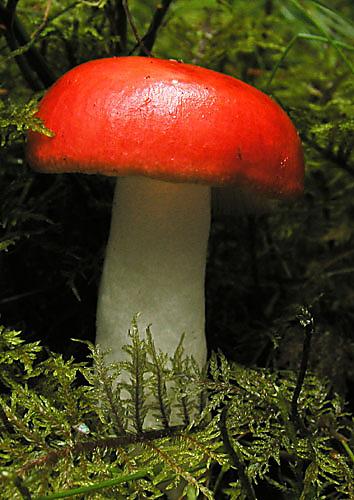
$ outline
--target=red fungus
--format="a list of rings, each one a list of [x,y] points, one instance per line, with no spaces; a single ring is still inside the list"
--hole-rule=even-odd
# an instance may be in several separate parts
[[[246,183],[277,197],[296,194],[302,191],[303,171],[302,150],[297,132],[285,112],[265,94],[237,79],[203,68],[168,60],[132,57],[95,60],[81,65],[66,73],[50,90],[41,102],[39,115],[44,121],[47,127],[55,132],[55,139],[30,132],[27,152],[29,161],[34,168],[46,172],[68,172],[103,173],[107,175],[144,175],[166,181],[205,183],[215,185]]]
[[[234,78],[199,67],[168,60],[134,57],[95,60],[78,66],[59,79],[41,101],[38,115],[55,134],[52,138],[33,132],[28,135],[27,158],[32,167],[43,172],[83,172],[119,176],[113,208],[111,230],[100,289],[97,319],[97,341],[103,346],[112,348],[111,360],[121,359],[123,355],[121,348],[127,341],[126,333],[134,314],[141,310],[145,321],[151,324],[157,346],[171,353],[176,349],[181,333],[186,332],[185,344],[188,354],[193,354],[201,366],[206,360],[206,349],[204,335],[204,274],[210,215],[209,186],[240,185],[249,197],[256,196],[287,198],[301,193],[303,186],[303,154],[298,134],[285,112],[270,98],[256,89]]]

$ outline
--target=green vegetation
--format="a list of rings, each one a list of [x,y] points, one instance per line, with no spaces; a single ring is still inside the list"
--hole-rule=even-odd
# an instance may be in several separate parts
[[[236,364],[230,365],[223,355],[213,356],[210,363],[210,375],[208,379],[201,375],[191,359],[184,356],[182,343],[169,364],[167,357],[156,352],[150,331],[142,339],[134,322],[131,331],[131,345],[126,347],[130,360],[107,368],[102,354],[90,344],[89,348],[95,367],[53,354],[43,356],[38,342],[25,343],[16,331],[1,330],[1,381],[7,390],[1,397],[1,416],[2,424],[0,481],[5,498],[64,498],[82,494],[92,495],[96,498],[159,498],[164,490],[175,487],[183,477],[189,489],[188,498],[196,498],[199,491],[211,499],[223,494],[230,498],[256,498],[254,485],[263,481],[282,492],[286,498],[306,498],[351,497],[353,493],[353,474],[354,456],[345,434],[350,433],[350,416],[344,412],[342,402],[338,396],[328,397],[329,386],[312,375],[307,375],[302,387],[293,372],[246,368]],[[308,311],[303,311],[298,319],[311,337],[313,326]],[[143,420],[149,410],[156,418],[156,430],[144,429]],[[168,416],[172,407],[180,415],[180,425],[170,426]],[[193,412],[195,398],[200,401],[200,413]],[[122,373],[129,374],[121,382],[116,383]]]
[[[0,496],[5,499],[76,498],[157,498],[176,485],[185,484],[185,498],[246,499],[354,499],[354,336],[354,223],[354,61],[354,5],[348,0],[256,0],[251,2],[244,0],[96,0],[0,0],[0,145],[0,308],[2,328],[0,338]],[[155,350],[149,330],[142,336],[132,322],[129,362],[107,369],[103,354],[93,347],[97,288],[108,229],[113,179],[79,175],[41,175],[31,171],[24,161],[25,134],[29,128],[49,133],[35,116],[36,104],[45,89],[69,68],[95,57],[151,53],[156,57],[175,58],[236,76],[272,95],[288,111],[304,142],[307,170],[304,198],[277,206],[273,213],[248,215],[214,213],[207,274],[207,336],[212,355],[208,375],[199,372],[180,346],[172,360]],[[148,413],[157,417],[156,429],[145,429],[144,416]],[[180,422],[169,424],[171,411],[178,413]],[[194,400],[200,400],[200,412],[191,412]]]

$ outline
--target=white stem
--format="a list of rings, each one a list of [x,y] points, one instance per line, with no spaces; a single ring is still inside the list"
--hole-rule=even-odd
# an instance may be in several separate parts
[[[142,177],[118,178],[113,205],[111,227],[99,294],[97,316],[97,343],[104,347],[113,349],[106,361],[117,361],[126,358],[121,346],[128,343],[127,333],[134,315],[141,312],[141,320],[144,326],[151,324],[151,330],[156,346],[166,353],[173,354],[184,332],[185,336],[184,348],[187,355],[193,355],[201,367],[206,361],[204,281],[207,246],[210,223],[210,188],[200,185],[164,182]]]

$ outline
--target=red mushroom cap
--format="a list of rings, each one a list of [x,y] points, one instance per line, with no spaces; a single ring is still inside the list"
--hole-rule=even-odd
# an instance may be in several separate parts
[[[239,184],[273,196],[291,196],[302,192],[304,164],[302,148],[298,134],[285,112],[270,98],[256,89],[232,77],[199,67],[174,61],[140,57],[122,57],[95,60],[82,64],[62,76],[48,91],[40,104],[38,115],[55,136],[50,137],[34,132],[28,134],[27,159],[32,167],[43,172],[80,172],[113,175],[143,175],[175,182],[205,183],[213,185]]]

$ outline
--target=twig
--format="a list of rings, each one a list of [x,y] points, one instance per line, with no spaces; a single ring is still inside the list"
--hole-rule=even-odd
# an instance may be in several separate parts
[[[126,11],[123,4],[123,0],[115,0],[115,5],[112,6],[113,2],[107,2],[105,6],[106,16],[110,26],[110,30],[112,35],[119,38],[119,41],[114,41],[112,44],[112,50],[114,55],[121,55],[127,53],[127,18]]]
[[[146,33],[141,40],[144,46],[150,53],[152,49],[156,39],[157,32],[160,27],[167,12],[173,0],[162,0],[157,6],[153,16],[149,27]],[[146,55],[142,49],[139,55]]]
[[[125,53],[127,49],[127,19],[126,12],[124,8],[122,0],[117,0],[117,18],[118,16],[117,23],[117,30],[120,40],[119,42],[120,46],[120,51],[121,53]]]
[[[8,0],[6,7],[8,10],[10,12],[14,14],[16,10],[17,5],[19,1],[20,0]]]
[[[242,460],[238,455],[233,446],[230,439],[227,427],[227,415],[228,407],[226,404],[221,412],[219,425],[223,442],[226,450],[230,457],[238,473],[240,481],[247,496],[247,500],[257,500],[257,498],[253,487],[249,479],[246,474],[245,470],[245,466]]]
[[[121,436],[109,438],[86,441],[81,441],[71,446],[53,450],[35,459],[28,461],[15,472],[20,476],[35,467],[41,467],[44,465],[53,465],[59,461],[62,458],[83,453],[91,452],[97,449],[116,449],[131,444],[141,443],[174,435],[179,435],[177,434],[185,428],[181,426],[174,426],[169,429],[154,430],[146,431],[139,435],[133,434],[128,434]]]
[[[301,392],[305,377],[308,365],[309,357],[311,346],[311,342],[314,331],[314,322],[313,317],[309,310],[305,306],[299,319],[301,324],[304,328],[305,332],[301,362],[296,385],[294,391],[291,403],[291,416],[293,421],[301,430],[306,431],[303,423],[299,416],[298,409],[298,400]]]
[[[130,26],[137,41],[137,47],[138,45],[141,49],[141,50],[145,56],[151,57],[151,52],[147,49],[146,48],[138,32],[131,14],[128,4],[128,0],[122,0],[122,4],[128,21]]]
[[[16,51],[19,47],[18,43],[16,39],[15,32],[17,26],[16,19],[15,15],[16,5],[12,5],[8,4],[6,8],[0,4],[0,21],[4,27],[5,31],[4,35],[6,40],[7,44],[11,51]],[[20,54],[15,56],[15,59],[20,70],[25,80],[30,87],[34,90],[41,90],[42,88],[37,79],[33,74],[29,65],[26,59],[23,55]]]
[[[49,16],[50,11],[51,7],[52,0],[48,0],[46,5],[42,21],[35,31],[32,33],[30,37],[32,41],[33,40],[37,38],[37,37],[43,30],[46,26],[48,22]]]
[[[29,38],[22,24],[19,20],[16,14],[16,1],[11,1],[6,8],[0,4],[0,21],[5,25],[5,35],[7,43],[11,51],[15,52],[14,56],[21,72],[27,82],[33,90],[40,90],[53,84],[56,78],[43,57],[33,45],[35,40],[36,32],[34,34],[34,38]],[[41,82],[40,83],[33,73],[34,70]],[[44,20],[47,22],[46,13],[46,8]],[[9,10],[9,4],[11,8]],[[24,53],[21,51],[27,51]]]

